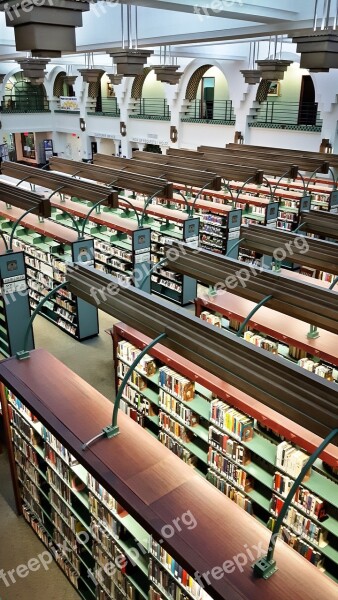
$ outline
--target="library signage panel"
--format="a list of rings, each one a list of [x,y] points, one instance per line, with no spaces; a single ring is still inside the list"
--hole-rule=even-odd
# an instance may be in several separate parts
[[[139,287],[142,282],[142,289],[150,294],[151,288],[151,281],[150,276],[146,277],[151,268],[151,228],[143,228],[132,232],[132,253],[134,260],[133,280],[135,287]],[[144,280],[145,276],[147,280]]]
[[[330,212],[337,213],[338,211],[338,190],[335,190],[331,192],[330,198],[329,200]]]
[[[86,339],[98,335],[99,331],[98,312],[98,308],[78,297],[76,297],[76,301],[78,330],[77,332],[80,339]],[[94,243],[93,239],[82,239],[72,243],[72,259],[75,264],[85,265],[94,267]]]

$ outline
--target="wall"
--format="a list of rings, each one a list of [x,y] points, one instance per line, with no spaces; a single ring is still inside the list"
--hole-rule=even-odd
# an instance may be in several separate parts
[[[203,77],[211,77],[215,78],[214,99],[216,101],[225,100],[229,99],[229,89],[227,81],[224,75],[219,68],[215,67],[211,67],[204,75]],[[199,100],[201,99],[201,89],[202,81],[199,85],[196,98]]]
[[[142,93],[142,98],[156,98],[165,99],[165,87],[163,83],[157,80],[156,76],[153,70],[146,76],[143,86]]]

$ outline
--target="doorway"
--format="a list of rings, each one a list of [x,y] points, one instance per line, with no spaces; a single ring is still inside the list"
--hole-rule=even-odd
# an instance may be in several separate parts
[[[316,125],[318,106],[315,100],[315,90],[312,78],[310,75],[304,75],[302,78],[300,95],[298,117],[298,124],[303,125]]]
[[[214,107],[215,83],[215,77],[203,77],[201,81],[201,91],[200,114],[200,119],[213,119]]]

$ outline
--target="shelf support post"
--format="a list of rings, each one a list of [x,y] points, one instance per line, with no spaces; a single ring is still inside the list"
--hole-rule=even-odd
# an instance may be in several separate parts
[[[329,287],[329,290],[333,290],[333,289],[338,282],[338,277],[336,277],[333,281]]]
[[[254,315],[259,309],[261,306],[265,305],[268,301],[272,299],[273,297],[272,295],[268,295],[263,298],[250,312],[245,319],[241,325],[237,333],[237,337],[240,337],[244,331],[247,324]]]
[[[308,333],[307,334],[307,338],[310,339],[316,339],[318,338],[320,334],[319,334],[317,326],[311,325],[310,323],[310,329]]]
[[[30,330],[31,330],[33,322],[35,318],[39,312],[41,308],[49,298],[53,296],[58,290],[66,286],[68,282],[64,282],[49,291],[47,295],[43,297],[34,310],[29,320],[25,334],[23,347],[22,351],[17,352],[16,357],[20,360],[26,359],[30,357],[30,353],[26,349]]]
[[[336,428],[330,432],[320,445],[310,457],[294,482],[285,500],[274,526],[270,540],[268,551],[267,555],[258,559],[252,566],[255,576],[266,579],[272,576],[277,570],[276,561],[273,559],[277,538],[285,516],[293,499],[294,495],[301,484],[306,474],[316,460],[327,446],[338,434],[338,428]]]
[[[80,238],[80,232],[77,221],[75,219],[71,214],[62,207],[57,207],[57,210],[59,210],[68,216],[71,220],[72,221],[77,233],[78,237],[79,240]],[[60,190],[64,188],[66,186],[61,186],[55,190],[48,196],[47,200],[50,201],[50,200],[55,193],[58,193],[60,197],[61,202],[63,202],[64,201],[61,193]]]
[[[161,333],[144,348],[132,363],[129,367],[126,374],[123,379],[121,384],[119,387],[114,404],[113,414],[112,419],[112,424],[104,428],[103,428],[102,432],[90,440],[82,446],[83,450],[87,449],[90,444],[99,439],[106,437],[109,439],[118,435],[119,433],[119,428],[117,424],[118,412],[121,399],[125,388],[131,375],[145,354],[158,343],[168,335],[165,333]]]

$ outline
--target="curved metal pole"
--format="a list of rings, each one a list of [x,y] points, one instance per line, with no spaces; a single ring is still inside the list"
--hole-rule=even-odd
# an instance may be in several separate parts
[[[49,291],[47,295],[43,297],[34,310],[32,314],[28,323],[24,338],[23,350],[17,353],[16,355],[18,359],[23,359],[29,357],[29,353],[26,349],[29,335],[33,322],[35,318],[46,301],[60,289],[67,286],[68,282],[64,282]]]
[[[62,207],[57,206],[57,209],[66,214],[71,220],[72,221],[77,233],[79,240],[81,237],[80,232],[77,221],[75,219],[72,214],[71,214]],[[62,186],[56,190],[53,191],[47,199],[49,201],[55,193],[58,193],[60,197],[61,202],[62,200],[61,194],[60,190],[65,186]]]
[[[142,289],[143,286],[148,277],[168,260],[166,256],[159,261],[159,262],[154,264],[149,270],[148,272],[142,280],[138,288],[138,289]]]
[[[28,176],[20,180],[15,186],[15,187],[19,187],[20,184],[30,179],[32,175],[28,175]],[[31,189],[32,191],[32,185],[30,182]]]
[[[15,233],[17,228],[20,223],[24,218],[26,216],[30,213],[37,209],[35,208],[37,207],[33,207],[23,213],[16,222],[15,222],[11,231],[10,237],[9,244],[7,251],[9,253],[13,252],[12,246]]]
[[[161,192],[163,188],[161,188],[161,189],[157,191],[146,200],[141,216],[140,220],[140,224],[141,228],[143,226],[143,222],[146,212],[146,210],[154,197],[155,197]]]
[[[104,428],[101,433],[97,435],[90,440],[82,446],[83,451],[91,444],[95,441],[104,437],[111,438],[119,434],[119,428],[117,424],[117,420],[119,407],[122,396],[129,379],[135,369],[143,357],[147,352],[164,338],[166,337],[167,333],[162,333],[149,343],[140,353],[132,363],[129,367],[126,374],[123,379],[119,387],[114,404],[114,407],[112,419],[112,425]]]
[[[297,175],[301,178],[303,186],[303,193],[305,196],[306,192],[306,183],[304,178],[301,172],[300,173],[299,169]]]
[[[268,552],[265,560],[269,563],[274,563],[273,558],[277,537],[287,511],[289,508],[295,493],[302,482],[306,474],[316,460],[327,446],[338,434],[338,428],[333,429],[309,458],[307,462],[294,482],[285,500],[282,508],[279,514],[272,532]],[[253,565],[255,566],[262,559],[260,559]],[[271,575],[276,569],[275,567]]]
[[[235,249],[235,247],[239,246],[241,243],[241,242],[245,241],[245,238],[241,238],[231,246],[226,253],[225,256],[229,256],[230,252]]]
[[[248,178],[243,184],[237,193],[237,201],[239,197],[239,196],[242,192],[246,185],[251,181],[255,179],[255,178],[256,177],[252,176]]]
[[[4,233],[3,234],[2,230],[0,230],[0,236],[2,239],[5,245],[6,253],[8,249],[8,246]]]
[[[122,196],[121,201],[126,203],[126,204],[130,205],[130,206],[133,210],[135,214],[137,220],[138,226],[139,228],[140,226],[140,219],[138,213],[136,209],[131,202],[127,199],[123,197]]]
[[[184,195],[180,190],[175,189],[175,193],[179,194],[183,199],[184,200],[187,212],[189,213],[190,207],[187,199]]]
[[[318,167],[312,174],[309,179],[306,186],[306,191],[308,191],[309,186],[313,177],[321,170],[321,167]],[[335,180],[333,172],[331,170],[331,173],[330,173],[333,178],[333,183],[335,183]],[[329,170],[330,172],[330,169]]]
[[[274,198],[274,194],[271,183],[269,181],[267,178],[268,177],[263,176],[263,181],[264,179],[267,183],[270,190],[270,201],[272,202]]]
[[[228,184],[228,183],[223,182],[224,187],[227,189],[231,196],[232,202],[236,201],[234,199],[233,189],[232,191],[231,187]]]
[[[247,324],[254,315],[259,309],[261,307],[274,297],[272,295],[268,295],[261,300],[250,312],[241,325],[237,333],[236,334],[237,338],[241,336]]]
[[[282,179],[284,179],[288,174],[290,170],[288,170],[279,178],[272,192],[272,197],[271,195],[272,200],[274,200],[277,188]],[[271,184],[270,186],[270,187],[272,191]]]
[[[334,185],[333,186],[334,190],[336,189],[337,185],[337,181],[335,177],[335,175],[332,168],[330,166],[329,171],[332,177]]]
[[[82,230],[80,235],[79,233],[79,239],[83,239],[84,237],[84,233],[85,227],[87,224],[90,216],[95,209],[106,200],[106,198],[102,198],[102,199],[95,203],[91,208],[85,218],[82,224]]]
[[[329,287],[329,290],[333,290],[333,289],[338,282],[338,277],[336,277],[333,281]]]
[[[292,233],[296,234],[305,224],[306,226],[306,222],[301,223],[298,227],[297,225],[297,227]]]
[[[211,182],[210,182],[201,188],[201,189],[198,193],[193,202],[188,213],[190,217],[192,217],[194,212],[195,205],[197,201],[200,197],[204,190],[208,188],[210,186]]]

